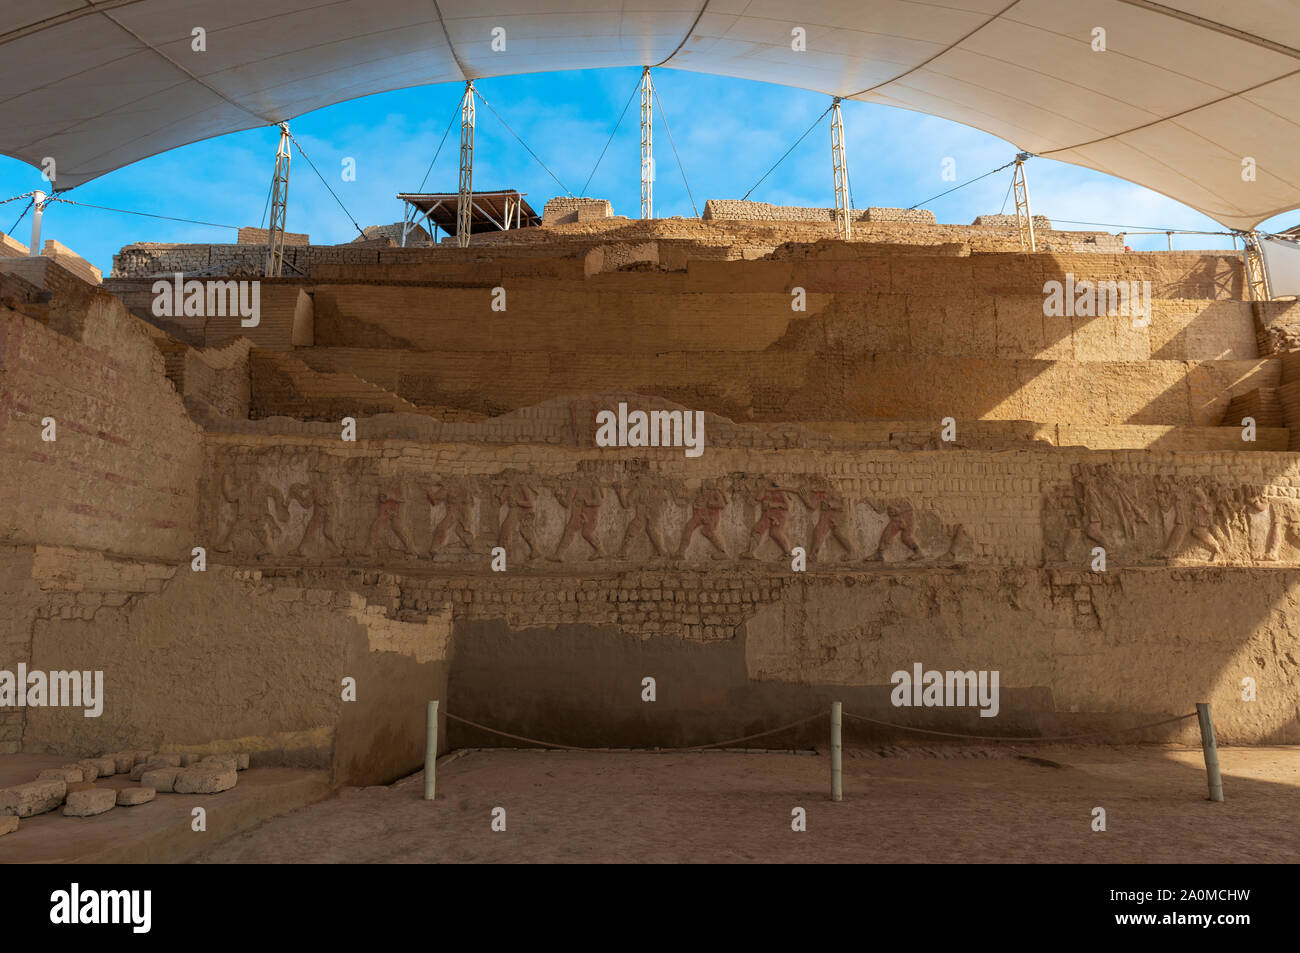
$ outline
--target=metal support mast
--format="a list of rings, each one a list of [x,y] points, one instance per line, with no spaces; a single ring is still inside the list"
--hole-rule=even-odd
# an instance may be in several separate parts
[[[31,228],[31,236],[29,244],[29,257],[38,257],[41,253],[41,240],[43,209],[49,200],[43,191],[37,190],[32,193],[32,206],[33,216]]]
[[[1032,252],[1036,252],[1036,240],[1027,183],[1024,172],[1024,162],[1032,156],[1028,153],[1019,153],[1016,158],[1013,176],[1017,222],[1023,247]]]
[[[470,244],[473,192],[473,166],[475,111],[475,93],[473,81],[467,81],[461,113],[460,168],[456,242],[459,247],[466,247]]]
[[[835,220],[839,237],[847,242],[851,236],[851,228],[844,134],[839,96],[835,97],[831,109],[831,140],[835,196]]]
[[[1251,301],[1270,301],[1271,295],[1268,285],[1267,277],[1257,231],[1243,232],[1244,246],[1245,277]]]
[[[268,232],[268,256],[265,270],[267,277],[280,277],[282,273],[284,254],[284,234],[287,211],[287,197],[291,159],[289,130],[286,123],[279,124],[280,136],[273,177],[269,227]]]
[[[653,114],[652,110],[653,94],[650,67],[644,66],[641,84],[641,219],[653,219],[653,188],[654,170],[653,147]]]

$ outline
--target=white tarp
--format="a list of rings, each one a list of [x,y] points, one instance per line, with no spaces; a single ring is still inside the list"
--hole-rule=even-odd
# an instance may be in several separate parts
[[[1271,298],[1280,298],[1300,296],[1300,244],[1278,238],[1260,238],[1260,248],[1264,263]]]
[[[288,119],[328,104],[389,89],[535,71],[650,64],[773,82],[940,115],[988,131],[1020,148],[1129,179],[1195,207],[1226,226],[1244,228],[1300,205],[1300,4],[1295,0],[1165,0],[657,0],[5,0],[0,6],[0,151],[38,166],[46,156],[56,158],[59,188],[74,186],[138,159],[199,139]],[[195,29],[203,29],[206,51],[193,50]]]

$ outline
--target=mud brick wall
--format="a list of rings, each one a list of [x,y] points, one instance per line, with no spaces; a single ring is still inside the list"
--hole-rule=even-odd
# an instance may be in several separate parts
[[[971,225],[1019,229],[1019,219],[1017,215],[999,214],[978,215]],[[1042,230],[1051,230],[1053,226],[1049,218],[1043,215],[1033,215],[1033,224],[1036,232]]]
[[[201,435],[163,371],[164,362],[144,325],[127,313],[118,298],[100,293],[86,296],[77,337],[61,333],[19,314],[9,313],[0,325],[0,454],[6,478],[0,490],[0,535],[12,542],[77,545],[121,554],[173,558],[187,552],[191,546]],[[55,418],[57,441],[42,441],[42,419]]]
[[[759,496],[772,481],[789,493],[788,535],[792,545],[810,539],[819,514],[795,501],[797,495],[832,489],[846,502],[841,527],[852,551],[837,541],[818,557],[831,566],[857,564],[875,549],[902,500],[920,550],[913,555],[896,539],[879,553],[883,562],[999,566],[1084,565],[1091,559],[1083,531],[1107,533],[1109,558],[1124,564],[1166,565],[1168,559],[1255,565],[1300,563],[1300,548],[1284,527],[1300,517],[1300,463],[1285,453],[1040,450],[839,451],[712,449],[692,460],[676,449],[638,450],[503,447],[363,439],[354,445],[326,436],[209,434],[199,534],[224,559],[301,564],[348,559],[360,565],[483,571],[503,518],[502,487],[522,481],[533,493],[537,559],[518,567],[524,573],[546,570],[624,571],[656,558],[646,540],[634,539],[636,550],[620,551],[637,488],[662,490],[653,517],[670,549],[665,567],[719,570],[742,567],[762,512]],[[425,494],[447,481],[463,487],[465,530],[475,539],[430,547],[429,541],[448,510]],[[701,488],[724,492],[718,530],[725,552],[694,535],[677,551]],[[573,534],[563,498],[573,487],[605,487],[592,524],[604,548]],[[1185,526],[1210,525],[1221,542],[1212,556],[1188,533],[1181,551],[1162,557],[1175,518],[1175,498]],[[781,564],[780,547],[771,544],[759,561]],[[522,538],[509,540],[511,559],[527,553]],[[318,510],[327,517],[329,537],[322,536]],[[398,501],[383,521],[385,499]]]
[[[521,272],[503,258],[477,280],[459,265],[411,265],[410,282],[384,285],[338,281],[311,284],[316,346],[294,355],[321,375],[350,375],[417,406],[494,416],[566,395],[623,389],[656,396],[733,419],[784,420],[918,419],[944,417],[1058,421],[1084,426],[1216,426],[1233,396],[1278,383],[1276,363],[1259,360],[1251,305],[1227,298],[1240,282],[1240,261],[1232,256],[1186,254],[916,254],[892,256],[828,246],[804,246],[809,257],[755,261],[690,259],[683,272],[603,273],[581,281],[544,269]],[[1150,282],[1151,326],[1136,328],[1128,317],[1044,316],[1044,283],[1072,274],[1080,281],[1112,279]],[[286,413],[318,419],[337,415],[329,386],[313,412],[311,389],[262,403],[259,415]],[[506,312],[490,309],[497,281],[509,295]],[[805,289],[807,312],[792,311],[792,288]],[[917,388],[916,380],[949,382],[941,387]],[[409,266],[390,265],[390,278]],[[272,340],[269,322],[260,340]]]
[[[887,452],[714,451],[690,462],[671,452],[577,451],[374,442],[346,448],[337,440],[213,435],[209,447],[212,481],[230,474],[235,504],[205,491],[204,539],[224,536],[244,501],[293,497],[294,486],[309,487],[330,513],[330,544],[310,529],[311,507],[290,503],[278,539],[237,532],[215,557],[292,577],[294,565],[329,575],[360,572],[388,582],[387,612],[409,622],[450,611],[457,645],[449,692],[455,711],[509,730],[543,732],[573,743],[691,743],[765,727],[836,696],[887,716],[888,673],[911,663],[1001,669],[1007,715],[997,730],[1060,732],[1124,726],[1181,712],[1210,696],[1226,736],[1242,742],[1296,738],[1296,627],[1276,610],[1300,590],[1300,550],[1292,537],[1272,556],[1265,552],[1273,514],[1300,506],[1300,463],[1281,453]],[[631,513],[608,494],[595,524],[605,552],[596,554],[580,535],[558,547],[568,516],[550,492],[594,478],[627,488],[649,478],[693,489],[711,481],[731,494],[720,524],[725,558],[696,535],[681,556],[657,556],[641,537],[623,557],[618,548]],[[853,555],[832,541],[805,574],[796,573],[769,539],[752,560],[742,557],[760,514],[754,495],[768,482],[809,489],[821,477],[850,501]],[[597,718],[609,682],[665,670],[682,679],[675,711],[687,713],[669,739],[644,721]],[[1196,485],[1208,488],[1222,550],[1212,560],[1188,537],[1173,558],[1161,558],[1171,511],[1161,511],[1157,479],[1171,479],[1188,507]],[[512,469],[536,489],[538,558],[528,561],[519,538],[508,538],[509,571],[490,573],[488,549],[497,544],[502,510],[491,494]],[[1066,530],[1083,484],[1105,499],[1104,529],[1114,540],[1108,572],[1091,572],[1089,541]],[[454,538],[430,552],[430,538],[446,509],[423,498],[430,485],[460,480],[469,488],[469,545]],[[896,537],[876,563],[863,561],[885,529],[888,501],[909,500],[922,555],[913,560]],[[369,546],[383,497],[400,500],[395,516],[411,548],[391,537]],[[1236,704],[1236,684],[1247,674],[1268,685],[1269,699],[1257,708]],[[815,517],[794,503],[786,529],[793,544],[808,545]],[[671,504],[662,508],[662,535],[674,546],[690,507]],[[1122,507],[1108,472],[1124,487],[1141,518],[1131,536],[1122,529]],[[938,712],[930,726],[966,730],[988,726]],[[1143,740],[1187,740],[1173,728]]]
[[[244,245],[254,245],[267,246],[269,239],[269,230],[256,227],[241,227],[237,233],[237,244]],[[311,244],[308,233],[299,233],[283,232],[283,238],[285,246],[303,246]]]
[[[19,733],[23,751],[79,757],[124,746],[161,747],[176,751],[249,750],[256,764],[288,764],[331,769],[336,783],[385,784],[417,768],[423,747],[425,701],[444,696],[451,613],[428,613],[417,623],[390,618],[383,605],[384,592],[361,585],[323,589],[224,566],[193,573],[189,565],[113,559],[78,549],[39,547],[0,549],[0,594],[21,596],[21,618],[0,610],[0,647],[6,647],[17,633],[18,652],[0,656],[0,668],[11,669],[20,659],[36,670],[87,670],[104,672],[104,710],[100,718],[86,719],[80,709],[31,708],[22,715],[0,708],[0,751],[15,750]],[[357,701],[343,702],[340,687],[344,677],[356,679]],[[358,589],[368,589],[380,601],[373,606]]]
[[[612,206],[608,200],[579,197],[556,197],[547,201],[543,209],[542,224],[548,226],[559,224],[583,222],[612,217]]]
[[[0,258],[0,271],[16,275],[44,290],[56,293],[69,293],[84,292],[98,281],[89,281],[87,277],[71,269],[63,262],[50,257],[30,257]]]

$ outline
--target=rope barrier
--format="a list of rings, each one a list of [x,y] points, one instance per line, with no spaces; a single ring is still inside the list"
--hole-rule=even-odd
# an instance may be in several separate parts
[[[735,745],[787,731],[829,716],[829,746],[832,801],[842,801],[842,717],[847,717],[864,723],[916,733],[984,742],[1039,743],[1059,743],[1145,730],[1197,718],[1199,723],[1202,750],[1205,760],[1210,799],[1220,803],[1223,799],[1222,783],[1209,703],[1198,703],[1194,712],[1142,725],[1062,736],[1018,737],[975,735],[927,729],[887,722],[842,711],[842,703],[835,701],[830,709],[772,729],[714,743],[682,747],[638,749],[579,746],[546,741],[499,730],[445,711],[447,718],[497,736],[546,748],[595,753],[668,753],[698,752]],[[425,801],[435,798],[435,774],[437,763],[439,701],[433,700],[427,706],[426,754],[425,761]]]
[[[658,109],[674,155],[681,173],[695,217],[699,218],[699,212],[694,200],[685,171],[684,166],[676,149],[668,122],[667,117],[657,93],[657,89],[651,81],[651,91]]]
[[[31,197],[34,193],[33,191],[28,191],[4,200],[0,201],[0,205],[7,204],[10,202],[25,198]]]
[[[363,229],[359,225],[324,177],[319,171],[301,146],[286,125],[284,129],[290,139],[339,205],[348,217],[362,238],[366,237]]]
[[[474,94],[492,113],[510,133],[552,178],[568,196],[573,197],[573,193],[566,187],[556,175],[537,155],[497,112],[485,98],[475,89]]]
[[[708,744],[680,747],[645,749],[615,749],[572,745],[533,738],[502,731],[445,711],[447,718],[505,738],[554,749],[606,753],[618,750],[644,752],[692,752],[727,746],[779,733],[825,717],[827,713],[819,713],[779,727],[748,735]],[[879,726],[923,734],[991,742],[1036,743],[1055,743],[1149,729],[1197,717],[1195,712],[1143,725],[1097,731],[1067,736],[1047,736],[1019,737],[974,735],[941,731],[881,721],[843,711],[845,717]]]
[[[640,87],[640,80],[638,79],[613,129],[592,170],[582,188],[582,194],[586,194],[587,189],[622,122],[631,103]]]
[[[831,110],[833,106],[828,106],[824,112],[820,114],[814,122],[777,161],[740,200],[745,201],[758,187],[794,150],[813,130]]]
[[[753,734],[714,743],[693,746],[653,749],[654,751],[667,753],[700,751],[734,744],[779,733],[824,717],[825,713],[818,713],[780,727]],[[594,747],[585,747],[545,741],[501,731],[455,715],[449,712],[445,712],[446,717],[490,733],[515,740],[556,749],[608,753],[613,749]]]
[[[1197,717],[1196,712],[1145,725],[1116,729],[1111,729],[1068,736],[1046,737],[1017,737],[970,735],[940,731],[884,722],[847,712],[843,712],[845,717],[881,726],[919,733],[949,737],[994,742],[1036,743],[1069,741],[1112,734],[1142,730]]]

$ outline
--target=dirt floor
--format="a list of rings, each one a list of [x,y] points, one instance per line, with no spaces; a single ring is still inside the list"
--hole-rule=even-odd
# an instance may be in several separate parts
[[[334,797],[264,823],[204,853],[199,862],[496,862],[1120,862],[1300,862],[1300,747],[1221,748],[1225,803],[1209,803],[1201,750],[1166,747],[1019,746],[1011,748],[892,748],[844,753],[844,801],[829,801],[829,757],[810,753],[597,753],[532,750],[472,750],[440,766],[436,802],[424,802],[421,773],[387,787],[345,788]],[[792,809],[806,809],[807,831],[791,831]],[[492,811],[505,807],[506,831],[492,831]],[[1106,831],[1092,830],[1097,806],[1106,811]]]

